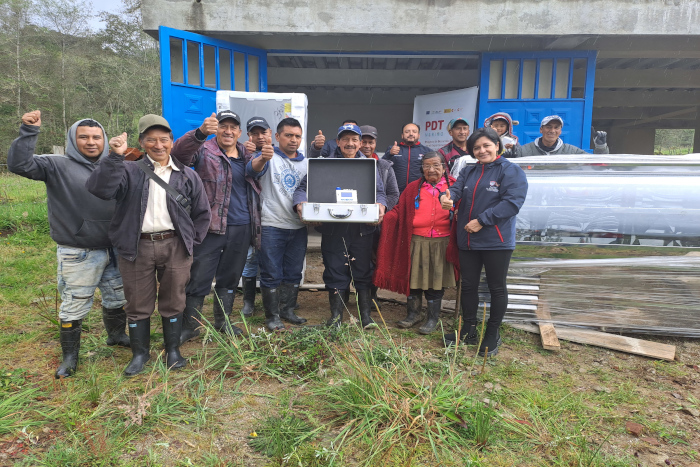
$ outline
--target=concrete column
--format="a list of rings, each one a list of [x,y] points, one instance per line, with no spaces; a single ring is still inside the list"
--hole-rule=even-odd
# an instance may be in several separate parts
[[[608,134],[608,144],[611,154],[629,154],[654,155],[655,129],[651,128],[617,128],[612,127]]]

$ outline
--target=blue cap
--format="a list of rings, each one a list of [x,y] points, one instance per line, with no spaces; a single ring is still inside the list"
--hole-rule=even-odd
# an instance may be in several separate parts
[[[349,131],[357,134],[361,137],[362,137],[362,133],[360,129],[357,125],[353,124],[347,124],[340,127],[339,127],[338,131],[337,136],[340,137],[341,133]]]

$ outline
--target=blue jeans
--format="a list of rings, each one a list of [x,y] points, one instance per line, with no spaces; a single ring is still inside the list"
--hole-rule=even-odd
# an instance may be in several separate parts
[[[259,259],[261,271],[261,287],[275,288],[282,283],[299,284],[302,278],[302,273],[307,244],[307,231],[306,227],[298,229],[284,229],[267,226],[262,226],[261,248],[259,252]]]
[[[246,262],[241,276],[249,278],[258,276],[259,268],[258,254],[258,250],[253,246],[249,246],[247,256]]]
[[[111,309],[120,308],[126,304],[121,276],[117,264],[115,255],[111,249],[87,249],[70,247],[58,245],[57,252],[57,274],[58,290],[62,301],[59,313],[60,321],[71,321],[83,319],[92,307],[95,289],[100,288],[103,306]]]

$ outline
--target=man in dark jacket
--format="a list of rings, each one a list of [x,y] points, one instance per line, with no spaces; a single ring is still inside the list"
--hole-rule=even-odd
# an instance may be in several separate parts
[[[400,193],[402,192],[409,183],[421,177],[420,167],[421,167],[423,154],[434,151],[419,142],[419,134],[420,130],[418,125],[414,123],[406,123],[402,129],[402,139],[400,143],[396,142],[386,150],[383,159],[393,162],[393,168],[397,181]]]
[[[70,376],[76,371],[81,337],[82,321],[91,308],[96,287],[101,290],[103,319],[108,338],[107,344],[129,347],[129,339],[125,332],[126,318],[123,307],[125,303],[122,281],[108,234],[108,225],[114,211],[115,202],[100,200],[89,193],[85,187],[85,182],[97,165],[98,161],[107,155],[104,130],[98,122],[90,119],[79,120],[72,125],[67,134],[65,155],[33,155],[41,124],[41,112],[36,110],[23,115],[20,135],[11,145],[8,156],[8,168],[12,172],[30,179],[43,181],[46,185],[50,235],[57,244],[58,288],[62,301],[59,312],[60,326],[60,341],[63,355],[62,362],[55,374],[56,378]]]
[[[453,139],[451,142],[441,148],[438,153],[442,155],[448,168],[447,173],[449,175],[456,160],[468,154],[466,148],[466,142],[470,132],[470,128],[466,119],[461,117],[450,120],[447,126],[448,132]],[[460,174],[454,173],[455,178]]]
[[[231,110],[224,110],[207,118],[198,129],[189,131],[175,142],[171,155],[186,166],[192,166],[202,179],[211,210],[211,223],[207,234],[201,244],[195,246],[190,278],[186,291],[186,304],[183,320],[183,330],[180,340],[181,344],[199,335],[199,327],[202,320],[201,312],[205,296],[209,293],[214,277],[216,281],[213,309],[215,330],[234,335],[242,334],[242,330],[230,322],[235,293],[247,256],[249,246],[259,246],[260,228],[259,183],[245,174],[245,166],[252,156],[239,141],[241,133],[241,118]],[[194,155],[190,150],[180,151],[182,146],[201,145]],[[215,138],[206,141],[209,134],[216,134]]]
[[[587,154],[587,152],[577,147],[570,144],[564,143],[560,137],[564,123],[563,119],[557,115],[545,117],[541,123],[540,131],[542,135],[533,142],[515,148],[517,153],[516,157],[521,157],[545,155],[572,154]],[[609,154],[609,149],[607,145],[607,133],[603,131],[597,131],[594,140],[595,147],[594,154]]]
[[[323,275],[324,282],[329,293],[331,316],[327,325],[340,325],[345,304],[344,299],[352,281],[356,290],[362,326],[366,329],[377,327],[370,315],[371,309],[371,292],[373,271],[372,254],[373,237],[378,226],[371,224],[347,223],[322,223],[317,229],[322,235],[321,249],[325,268]],[[337,142],[341,154],[334,157],[362,159],[366,158],[360,151],[362,133],[357,125],[350,124],[339,127]],[[305,175],[294,194],[293,203],[300,217],[302,204],[307,202],[307,179]],[[379,223],[382,220],[387,203],[381,177],[376,175],[376,201],[379,205]]]
[[[174,138],[168,123],[163,117],[150,114],[140,118],[138,126],[140,143],[147,156],[139,161],[124,161],[124,153],[127,148],[127,133],[109,140],[111,151],[86,181],[87,190],[98,197],[107,200],[116,199],[116,206],[109,230],[110,238],[119,255],[119,268],[124,280],[124,291],[127,299],[126,312],[133,358],[125,370],[125,376],[132,376],[142,372],[150,357],[150,317],[155,308],[156,295],[158,299],[158,310],[162,317],[167,367],[175,369],[184,367],[187,362],[179,352],[182,317],[185,306],[185,288],[189,280],[194,246],[202,242],[210,225],[211,218],[208,200],[199,175],[170,156]],[[169,191],[159,185],[155,176],[169,186]]]
[[[317,158],[319,157],[324,158],[333,157],[333,154],[337,153],[338,148],[337,145],[337,141],[333,139],[327,141],[321,130],[319,130],[317,135],[315,135],[314,139],[308,148],[308,158]],[[349,119],[343,121],[342,125],[359,125],[357,121]]]

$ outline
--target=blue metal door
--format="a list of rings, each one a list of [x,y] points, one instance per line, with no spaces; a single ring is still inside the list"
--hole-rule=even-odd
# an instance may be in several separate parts
[[[199,127],[204,119],[216,110],[216,90],[252,91],[267,92],[267,55],[266,51],[210,38],[206,36],[161,26],[159,30],[163,115],[171,125],[175,138],[192,129]]]
[[[521,144],[529,143],[540,136],[540,122],[546,115],[560,115],[564,121],[561,138],[565,142],[590,151],[590,144],[596,55],[596,51],[551,51],[524,53],[486,53],[482,54],[479,108],[479,116],[475,126],[480,127],[485,119],[497,112],[507,112],[520,123],[513,128]]]

